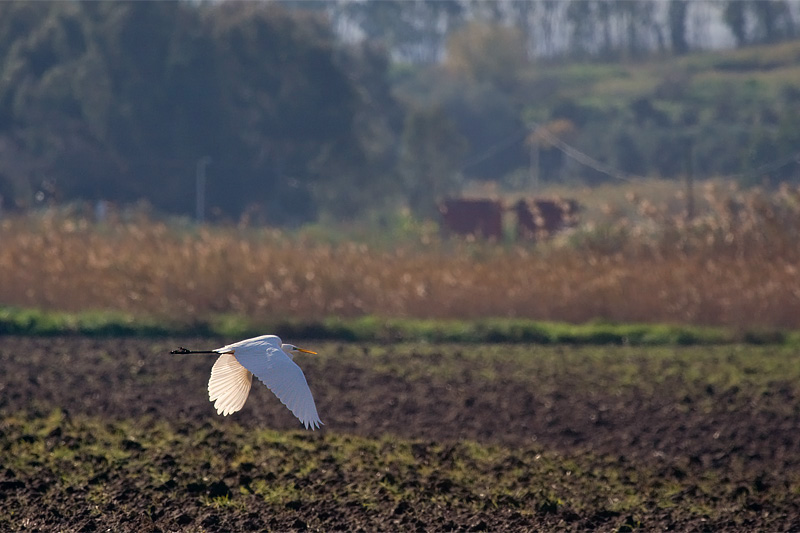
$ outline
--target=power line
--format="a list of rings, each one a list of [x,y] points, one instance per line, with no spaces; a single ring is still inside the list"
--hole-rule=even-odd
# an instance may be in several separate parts
[[[499,152],[506,148],[526,135],[528,131],[528,127],[523,127],[518,130],[487,149],[483,152],[471,158],[464,162],[460,169],[462,172],[468,168],[472,167],[492,157]]]
[[[785,157],[762,165],[750,171],[732,176],[734,178],[739,181],[748,180],[763,174],[773,172],[793,162],[800,165],[800,151],[797,152]]]
[[[533,123],[533,130],[539,134],[552,145],[574,160],[586,166],[616,179],[624,181],[631,182],[642,177],[618,170],[594,158],[574,147],[568,144],[537,123]]]
[[[599,161],[565,142],[553,134],[546,128],[537,123],[532,123],[533,131],[540,135],[552,145],[574,160],[586,166],[616,179],[630,182],[644,177],[625,172]],[[773,172],[793,162],[800,165],[800,150],[790,155],[764,164],[755,169],[730,176],[732,179],[740,181],[752,178],[762,174]]]

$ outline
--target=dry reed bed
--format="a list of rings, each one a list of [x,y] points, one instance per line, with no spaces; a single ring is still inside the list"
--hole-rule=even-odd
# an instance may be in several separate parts
[[[243,314],[253,318],[315,318],[372,314],[383,316],[452,318],[513,317],[580,322],[600,318],[608,320],[799,328],[800,324],[800,267],[797,238],[800,227],[800,190],[785,186],[774,192],[742,191],[710,185],[705,190],[702,213],[689,222],[665,201],[658,206],[629,194],[627,205],[606,208],[606,219],[590,221],[574,234],[544,245],[509,246],[458,242],[406,243],[391,251],[354,243],[333,245],[291,237],[272,230],[205,228],[196,231],[174,230],[160,222],[144,221],[97,226],[85,220],[53,215],[10,218],[0,222],[0,304],[62,310],[109,309],[194,319],[217,313]]]

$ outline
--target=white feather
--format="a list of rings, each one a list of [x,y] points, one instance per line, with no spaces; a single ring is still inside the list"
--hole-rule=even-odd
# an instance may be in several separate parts
[[[314,401],[303,372],[282,349],[281,339],[273,335],[266,335],[248,339],[213,350],[221,354],[213,368],[209,382],[209,400],[214,401],[218,414],[227,415],[242,409],[249,393],[253,375],[257,376],[303,424],[308,429],[319,428],[322,423],[318,415]]]
[[[235,357],[230,354],[222,354],[213,366],[208,385],[209,399],[213,402],[218,414],[226,416],[240,410],[248,397],[252,381],[252,373],[238,363]]]

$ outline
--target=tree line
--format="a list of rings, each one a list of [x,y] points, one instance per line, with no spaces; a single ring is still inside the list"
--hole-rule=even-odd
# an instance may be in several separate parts
[[[0,2],[0,209],[25,208],[48,202],[112,200],[125,204],[143,199],[162,212],[193,215],[199,174],[204,173],[208,219],[236,219],[244,215],[263,223],[286,224],[353,218],[390,205],[406,204],[421,215],[432,215],[436,198],[458,191],[465,179],[498,180],[517,185],[532,172],[531,149],[537,149],[536,167],[547,178],[602,179],[595,169],[571,166],[563,152],[532,134],[532,124],[544,124],[561,138],[624,172],[674,177],[684,171],[688,152],[698,173],[736,173],[785,156],[800,147],[799,90],[789,82],[776,94],[758,86],[698,85],[688,73],[668,71],[653,90],[622,102],[614,96],[582,95],[577,88],[595,74],[583,63],[602,60],[613,79],[615,61],[647,49],[642,42],[666,43],[661,53],[680,55],[692,50],[691,23],[701,2],[629,0],[454,2],[415,0],[411,2]],[[739,46],[793,37],[796,2],[714,2]],[[564,40],[572,58],[560,72],[551,61],[531,53],[532,35],[539,35],[526,22],[547,20],[547,14],[565,18],[551,30],[552,46]]]
[[[448,36],[454,31],[474,21],[480,21],[515,26],[523,33],[527,52],[533,57],[592,58],[606,61],[655,53],[682,54],[703,49],[771,43],[796,37],[800,3],[796,0],[499,0],[487,2],[482,0],[392,0],[370,1],[338,0],[318,5],[329,12],[337,29],[347,38],[379,39],[385,41],[396,56],[412,62],[431,63],[441,60],[446,53]]]
[[[144,198],[158,209],[176,213],[193,213],[198,162],[206,162],[208,208],[234,217],[247,211],[270,222],[292,223],[315,219],[320,205],[335,215],[352,214],[383,185],[375,176],[390,176],[394,167],[395,146],[403,117],[386,81],[387,55],[368,45],[339,47],[325,16],[289,10],[262,3],[115,2],[0,3],[0,192],[6,206],[31,206],[45,194],[63,201],[75,199],[129,202]]]

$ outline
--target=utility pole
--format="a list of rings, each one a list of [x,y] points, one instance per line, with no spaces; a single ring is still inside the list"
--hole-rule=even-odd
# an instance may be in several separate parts
[[[540,142],[538,138],[539,127],[538,124],[528,138],[530,148],[529,157],[529,176],[532,190],[538,193],[540,182],[539,176],[540,168]]]
[[[532,143],[530,147],[530,176],[533,190],[538,192],[540,183],[539,176],[539,162],[540,148],[538,143]]]
[[[196,168],[196,221],[201,224],[204,222],[205,200],[206,176],[206,168],[211,162],[211,158],[208,156],[204,156],[197,161]]]
[[[684,163],[686,194],[686,217],[687,221],[691,221],[693,219],[695,207],[694,204],[694,198],[693,153],[693,141],[688,136],[684,141]]]

